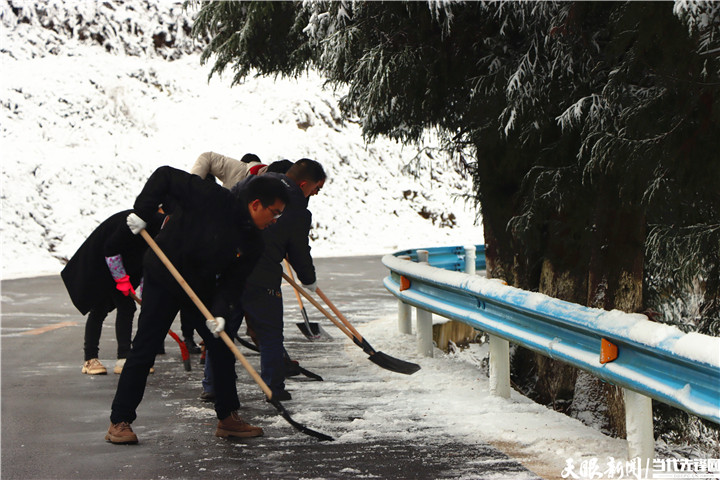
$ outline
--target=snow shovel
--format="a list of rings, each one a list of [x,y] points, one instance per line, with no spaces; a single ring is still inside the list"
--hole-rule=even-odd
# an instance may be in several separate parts
[[[240,337],[239,334],[236,334],[235,339],[243,346],[255,352],[259,352],[260,351],[258,347],[253,343],[246,340]]]
[[[309,378],[319,381],[324,381],[322,377],[302,367],[298,364],[296,366],[301,374]],[[260,351],[258,347],[254,344],[242,338],[236,334],[235,339],[243,346],[253,351],[258,352]]]
[[[419,365],[398,359],[381,352],[376,351],[370,345],[340,312],[335,307],[319,288],[315,291],[338,316],[342,323],[337,320],[327,311],[303,289],[283,273],[283,277],[298,291],[305,297],[322,313],[361,348],[369,355],[369,360],[381,367],[394,372],[410,375],[421,369]]]
[[[171,330],[169,330],[168,333],[178,344],[180,349],[184,367],[185,371],[191,371],[190,355],[186,345],[183,341],[181,341],[177,334]],[[141,299],[131,292],[130,295],[137,304],[142,305]]]
[[[300,323],[296,323],[297,326],[307,339],[311,341],[326,340],[330,340],[332,337],[316,322],[310,322],[305,308],[300,295],[294,287],[294,291],[300,307],[301,312],[304,322]],[[292,268],[286,257],[285,262],[289,275],[293,280],[295,279]]]
[[[280,401],[274,398],[270,389],[257,372],[235,345],[226,332],[222,331],[219,336],[240,362],[255,382],[265,394],[268,400],[276,409],[286,421],[299,431],[305,434],[316,438],[322,441],[333,441],[334,439],[327,435],[311,429],[293,420]],[[145,229],[139,232],[148,244],[193,302],[207,320],[214,320],[214,317],[187,283],[171,262]]]

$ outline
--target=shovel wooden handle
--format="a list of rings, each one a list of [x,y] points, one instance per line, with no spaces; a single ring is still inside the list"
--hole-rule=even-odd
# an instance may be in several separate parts
[[[139,232],[150,247],[160,259],[176,280],[207,320],[214,320],[215,318],[210,312],[177,270],[171,262],[149,234],[144,229]],[[264,392],[268,399],[272,399],[272,392],[257,372],[238,349],[226,333],[222,331],[219,336],[233,353],[253,379]]]
[[[356,338],[350,330],[342,323],[336,319],[322,307],[322,305],[313,298],[301,287],[284,272],[282,276],[295,290],[301,294],[335,325],[352,340]],[[361,337],[356,339],[362,341]]]
[[[294,280],[295,280],[294,274],[289,262],[287,258],[285,258],[284,261],[290,277]],[[293,289],[300,307],[302,311],[304,307],[301,296],[300,295],[297,289],[293,288],[295,289]]]
[[[319,287],[316,290],[316,292],[321,298],[330,308],[337,316],[350,331],[362,342],[363,338],[362,336],[353,326],[347,319],[335,306]]]

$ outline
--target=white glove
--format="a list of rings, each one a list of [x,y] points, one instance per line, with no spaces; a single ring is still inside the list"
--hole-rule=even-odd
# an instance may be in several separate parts
[[[316,292],[318,286],[317,281],[307,285],[303,284],[302,286],[303,288],[312,292]]]
[[[225,325],[225,321],[223,317],[216,317],[206,321],[206,326],[215,337],[219,337],[220,332],[224,330]]]
[[[134,213],[132,213],[127,216],[126,222],[128,226],[132,233],[136,235],[140,233],[140,231],[146,228],[147,223]]]

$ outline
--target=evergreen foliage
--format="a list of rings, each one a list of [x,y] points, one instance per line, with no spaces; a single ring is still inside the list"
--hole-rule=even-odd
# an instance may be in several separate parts
[[[573,250],[591,243],[595,228],[590,221],[610,193],[615,207],[629,207],[647,222],[645,306],[662,303],[669,285],[686,292],[700,280],[707,295],[703,310],[709,314],[695,326],[706,332],[718,333],[718,283],[707,279],[718,272],[720,218],[717,182],[720,175],[712,130],[719,125],[718,93],[720,80],[718,24],[720,7],[706,2],[672,4],[648,2],[468,2],[202,2],[193,34],[211,37],[202,61],[215,57],[211,75],[232,67],[236,83],[249,74],[294,76],[311,67],[321,70],[330,83],[350,87],[341,105],[346,114],[360,119],[366,136],[386,135],[404,142],[418,140],[426,129],[438,128],[457,157],[476,177],[476,199],[486,213],[499,189],[513,203],[506,217],[513,264],[526,263],[512,282],[537,290],[546,247]],[[587,255],[568,255],[567,269],[587,263]],[[548,239],[549,232],[566,232],[568,239]]]

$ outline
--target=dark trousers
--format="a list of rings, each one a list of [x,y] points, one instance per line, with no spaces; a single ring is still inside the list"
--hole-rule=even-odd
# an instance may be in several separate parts
[[[180,311],[180,317],[181,329],[183,340],[194,340],[194,321],[190,317],[194,315],[194,311],[197,311],[197,309],[194,305],[188,308],[182,308]]]
[[[155,355],[165,338],[174,319],[181,307],[191,311],[191,303],[186,294],[176,288],[169,288],[146,273],[144,281],[143,303],[138,320],[138,329],[118,383],[116,394],[112,404],[111,423],[127,422],[132,423],[136,418],[136,410],[143,397],[150,368],[153,364]],[[192,318],[193,325],[205,342],[206,348],[212,352],[211,365],[215,382],[215,409],[218,419],[224,419],[240,407],[236,387],[235,360],[234,356],[221,339],[214,337],[206,327],[205,320],[199,311]]]
[[[247,284],[243,293],[242,302],[246,320],[255,332],[260,347],[261,365],[261,377],[275,395],[279,393],[285,389],[285,351],[283,345],[283,304],[281,292],[249,284]]]
[[[109,313],[117,308],[115,324],[115,330],[117,342],[117,359],[126,358],[131,346],[132,328],[134,314],[136,309],[134,301],[129,297],[124,296],[121,292],[114,290],[111,295],[111,301],[105,304],[99,305],[90,310],[85,326],[84,343],[84,353],[85,361],[99,357],[99,342],[101,335],[103,322]]]
[[[217,314],[224,317],[226,321],[225,330],[229,337],[234,341],[236,335],[242,323],[243,317],[243,313],[242,308],[236,307],[237,308],[223,310],[219,310]],[[212,369],[210,366],[211,363],[208,359],[213,355],[210,352],[206,352],[206,358],[204,368],[204,377],[202,381],[203,392],[214,393],[214,379]],[[216,312],[215,308],[218,308],[217,303],[214,307],[213,312]]]

